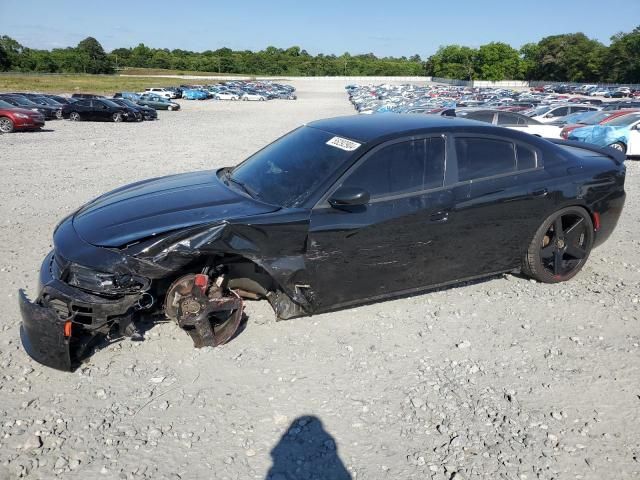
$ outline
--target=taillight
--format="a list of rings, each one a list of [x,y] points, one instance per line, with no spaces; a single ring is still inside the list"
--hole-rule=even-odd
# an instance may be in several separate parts
[[[598,212],[594,212],[592,216],[593,218],[594,231],[598,231],[600,228],[600,215]]]

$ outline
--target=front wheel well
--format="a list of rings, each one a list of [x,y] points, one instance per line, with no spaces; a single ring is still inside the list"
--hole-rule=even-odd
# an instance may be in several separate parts
[[[201,257],[176,271],[169,277],[171,282],[183,275],[190,273],[199,273],[208,268],[210,276],[216,276],[222,273],[225,277],[227,286],[232,289],[240,289],[254,294],[259,297],[264,297],[271,291],[278,290],[278,285],[267,271],[256,263],[249,259],[240,255],[226,254],[220,254],[205,257]]]

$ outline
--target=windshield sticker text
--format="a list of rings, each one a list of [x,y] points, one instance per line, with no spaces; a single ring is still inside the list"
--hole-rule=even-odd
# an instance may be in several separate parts
[[[335,136],[325,143],[327,144],[346,151],[353,151],[357,149],[361,144],[341,137]]]

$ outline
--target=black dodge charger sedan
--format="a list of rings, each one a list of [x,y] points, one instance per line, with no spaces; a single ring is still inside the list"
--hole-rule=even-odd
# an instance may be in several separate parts
[[[141,338],[136,321],[161,315],[177,322],[191,337],[196,346],[218,345],[231,339],[242,318],[243,298],[267,298],[279,319],[314,314],[504,272],[518,271],[546,283],[570,280],[584,265],[592,248],[604,242],[614,229],[623,208],[625,171],[622,155],[612,149],[605,150],[569,142],[552,142],[519,132],[464,119],[419,115],[374,115],[341,117],[313,122],[285,135],[235,167],[155,178],[125,186],[96,198],[61,221],[54,231],[54,247],[41,266],[39,293],[32,303],[21,291],[22,339],[27,352],[42,364],[71,370],[97,340],[124,335]]]
[[[143,118],[140,112],[127,106],[123,106],[105,98],[83,98],[65,105],[62,108],[62,117],[74,121],[92,120],[95,121],[111,121],[115,122],[130,121],[142,121]]]
[[[136,104],[136,103],[128,99],[124,98],[111,98],[110,101],[118,105],[132,109],[140,114],[144,120],[156,120],[158,117],[157,111],[155,109],[145,106]]]

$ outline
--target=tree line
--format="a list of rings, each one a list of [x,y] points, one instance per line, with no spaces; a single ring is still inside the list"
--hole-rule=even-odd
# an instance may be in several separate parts
[[[518,50],[503,42],[493,42],[474,48],[458,45],[443,46],[425,60],[416,54],[409,57],[378,57],[371,53],[360,55],[312,55],[297,46],[283,49],[270,46],[260,51],[235,51],[228,48],[198,52],[151,48],[143,44],[130,48],[119,48],[107,53],[95,38],[89,37],[83,40],[75,47],[41,50],[28,48],[6,35],[0,37],[0,71],[63,73],[92,73],[111,74],[124,67],[184,70],[233,74],[310,76],[407,76],[422,75],[469,80],[536,80],[574,82],[640,83],[640,26],[629,32],[621,32],[612,37],[609,47],[581,33],[576,33],[548,36],[535,43],[527,43]]]

